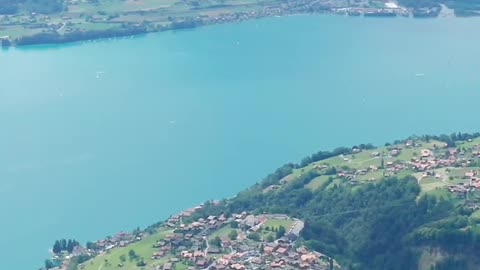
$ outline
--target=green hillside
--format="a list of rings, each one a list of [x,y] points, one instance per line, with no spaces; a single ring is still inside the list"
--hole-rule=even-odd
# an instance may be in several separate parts
[[[303,241],[308,247],[333,257],[346,269],[421,269],[480,269],[479,257],[475,255],[480,247],[480,193],[479,168],[480,140],[477,135],[453,134],[449,136],[428,136],[412,138],[377,148],[367,145],[337,149],[331,152],[319,152],[305,159],[299,164],[287,164],[258,184],[219,206],[206,209],[204,213],[251,211],[258,213],[283,213],[306,221],[302,235]]]

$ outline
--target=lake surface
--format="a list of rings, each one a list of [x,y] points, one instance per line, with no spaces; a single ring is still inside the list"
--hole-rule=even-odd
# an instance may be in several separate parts
[[[285,162],[295,161],[318,150],[369,142],[379,144],[411,135],[478,131],[478,112],[480,96],[480,48],[480,19],[368,19],[333,16],[296,16],[252,21],[239,24],[210,26],[194,30],[161,33],[127,39],[68,45],[32,47],[0,51],[0,251],[3,269],[30,270],[40,267],[55,239],[72,237],[82,241],[93,240],[124,230],[147,225],[206,200],[227,197],[254,183]]]

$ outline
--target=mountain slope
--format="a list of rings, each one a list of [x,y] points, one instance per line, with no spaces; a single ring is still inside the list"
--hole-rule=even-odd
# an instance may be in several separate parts
[[[480,140],[464,134],[455,134],[451,136],[417,138],[378,148],[365,145],[349,148],[339,148],[331,153],[320,152],[304,160],[301,165],[287,164],[255,186],[218,206],[206,207],[202,215],[217,212],[232,212],[251,211],[259,213],[283,213],[306,221],[302,235],[305,245],[333,257],[347,269],[376,269],[380,270],[427,269],[479,269],[480,264],[475,253],[480,248],[479,205],[479,195],[474,185],[478,186],[477,181]],[[321,183],[312,185],[313,180]]]

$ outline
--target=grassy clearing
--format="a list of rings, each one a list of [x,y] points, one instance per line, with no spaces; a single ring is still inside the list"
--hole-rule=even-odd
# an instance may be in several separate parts
[[[473,219],[478,220],[480,221],[480,210],[479,210],[475,211],[475,212],[471,214],[471,218],[475,218]]]
[[[470,167],[468,168],[451,168],[449,175],[458,178],[462,178],[464,177],[466,172],[473,170],[479,170],[480,168],[476,167]]]
[[[280,182],[290,183],[291,182],[295,180],[296,178],[296,177],[295,173],[293,173],[281,179]],[[298,173],[298,175],[302,174],[300,173],[302,172]]]
[[[409,170],[405,170],[400,172],[395,176],[398,178],[403,178],[409,176],[411,176],[413,173],[413,171]]]
[[[175,266],[175,270],[187,270],[188,268],[188,266],[186,264],[182,263],[176,263]]]
[[[264,225],[264,228],[268,226],[270,229],[271,231],[273,228],[277,229],[281,226],[285,227],[285,228],[287,231],[291,229],[294,223],[294,221],[289,219],[283,220],[285,219],[270,219],[266,221]]]
[[[162,230],[156,234],[148,237],[140,241],[125,247],[121,247],[113,249],[107,253],[100,255],[93,259],[84,263],[80,268],[84,270],[97,270],[101,269],[110,270],[136,270],[141,268],[136,266],[136,260],[129,260],[128,253],[130,250],[134,250],[136,254],[146,262],[148,266],[161,265],[166,262],[168,258],[157,260],[152,260],[151,257],[155,251],[152,247],[157,241],[163,239],[167,235],[174,232],[171,230]],[[118,265],[122,263],[120,259],[120,255],[125,255],[127,259],[123,264],[123,268]]]
[[[339,186],[343,184],[343,181],[340,179],[337,178],[333,180],[329,185],[324,188],[326,189],[330,189],[334,187],[335,185]]]
[[[379,170],[377,171],[373,171],[369,172],[364,175],[361,175],[357,176],[357,179],[360,181],[376,181],[384,178],[383,173],[384,175],[384,170]]]
[[[124,1],[120,0],[101,0],[98,4],[94,4],[83,2],[76,5],[69,5],[69,12],[76,13],[94,13],[98,11],[102,11],[107,12],[110,14],[123,12],[140,11],[144,11],[151,10],[168,7],[172,5],[177,1],[173,0],[128,0]]]
[[[228,225],[221,228],[210,235],[208,237],[209,241],[210,240],[218,236],[219,237],[222,239],[228,239],[228,236],[231,231],[236,230],[238,234],[239,233],[241,232],[237,229],[232,228]]]
[[[336,176],[326,175],[322,175],[313,179],[312,181],[305,185],[305,188],[307,188],[313,191],[320,189],[323,189],[328,182],[330,177],[334,177]]]
[[[366,168],[370,166],[380,166],[381,158],[371,156],[371,152],[368,151],[353,155],[348,155],[341,157],[334,157],[327,159],[322,162],[319,162],[319,164],[325,164],[331,166],[337,167],[341,167],[345,166],[353,169],[357,169]]]
[[[428,177],[422,178],[418,178],[421,177],[421,173],[420,172],[420,176],[416,178],[421,180],[419,180],[420,185],[426,185],[439,182],[442,180],[439,179],[435,179],[435,178],[430,176]]]
[[[292,180],[297,178],[302,175],[302,174],[307,173],[315,169],[314,168],[315,163],[312,163],[302,168],[296,169],[294,169],[292,173],[288,178],[289,180],[286,182],[292,181]],[[287,179],[286,177],[285,179]]]
[[[406,162],[411,160],[419,156],[420,156],[421,150],[421,148],[411,148],[407,149],[403,149],[397,157],[393,158],[394,161],[401,161]]]
[[[438,198],[443,198],[447,200],[452,200],[454,195],[447,190],[442,188],[440,189],[434,189],[427,192],[426,192],[422,190],[422,193],[427,193],[430,195],[436,196]]]
[[[322,161],[317,162],[317,164],[324,164],[330,166],[340,167],[341,166],[346,165],[346,161],[342,157],[338,156],[334,156],[336,157],[329,158]]]
[[[460,147],[464,147],[468,149],[468,148],[472,148],[478,145],[480,145],[480,138],[477,138],[475,139],[470,142],[465,142],[458,144],[456,144]]]
[[[444,182],[440,181],[435,181],[437,182],[424,183],[426,184],[421,183],[421,188],[423,192],[428,192],[442,188],[446,186],[446,184]]]

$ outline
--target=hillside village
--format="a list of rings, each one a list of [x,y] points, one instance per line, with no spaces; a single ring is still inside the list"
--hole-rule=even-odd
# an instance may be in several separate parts
[[[371,150],[364,150],[354,147],[351,154],[338,156],[313,163],[303,168],[296,169],[293,173],[280,180],[278,184],[272,185],[265,188],[264,192],[273,192],[294,181],[307,173],[314,173],[318,175],[304,186],[312,190],[346,184],[353,185],[377,181],[387,177],[412,175],[416,177],[423,191],[440,196],[453,196],[462,201],[468,199],[468,205],[476,210],[480,208],[480,148],[480,139],[472,139],[460,143],[454,147],[449,147],[447,143],[433,140],[426,141],[411,139],[398,144],[389,145]]]
[[[237,270],[250,269],[315,269],[320,270],[339,269],[339,265],[332,259],[321,253],[308,250],[305,246],[298,245],[297,240],[304,225],[303,221],[283,215],[255,215],[244,212],[227,217],[223,215],[197,219],[192,222],[184,222],[203,207],[198,206],[168,219],[158,230],[162,236],[155,240],[151,246],[147,246],[152,236],[144,232],[137,234],[122,232],[112,237],[89,244],[89,249],[78,246],[70,253],[56,254],[53,259],[60,265],[52,269],[64,270],[69,269],[73,257],[86,256],[94,258],[79,265],[78,269],[90,270],[107,269],[143,269],[147,270],[200,269],[222,270],[231,269]],[[141,254],[132,255],[135,250],[129,247],[139,244],[148,251]],[[114,263],[119,250],[124,252],[124,258],[128,254],[130,260],[120,259],[118,263]],[[149,258],[141,257],[147,255],[151,256]]]

